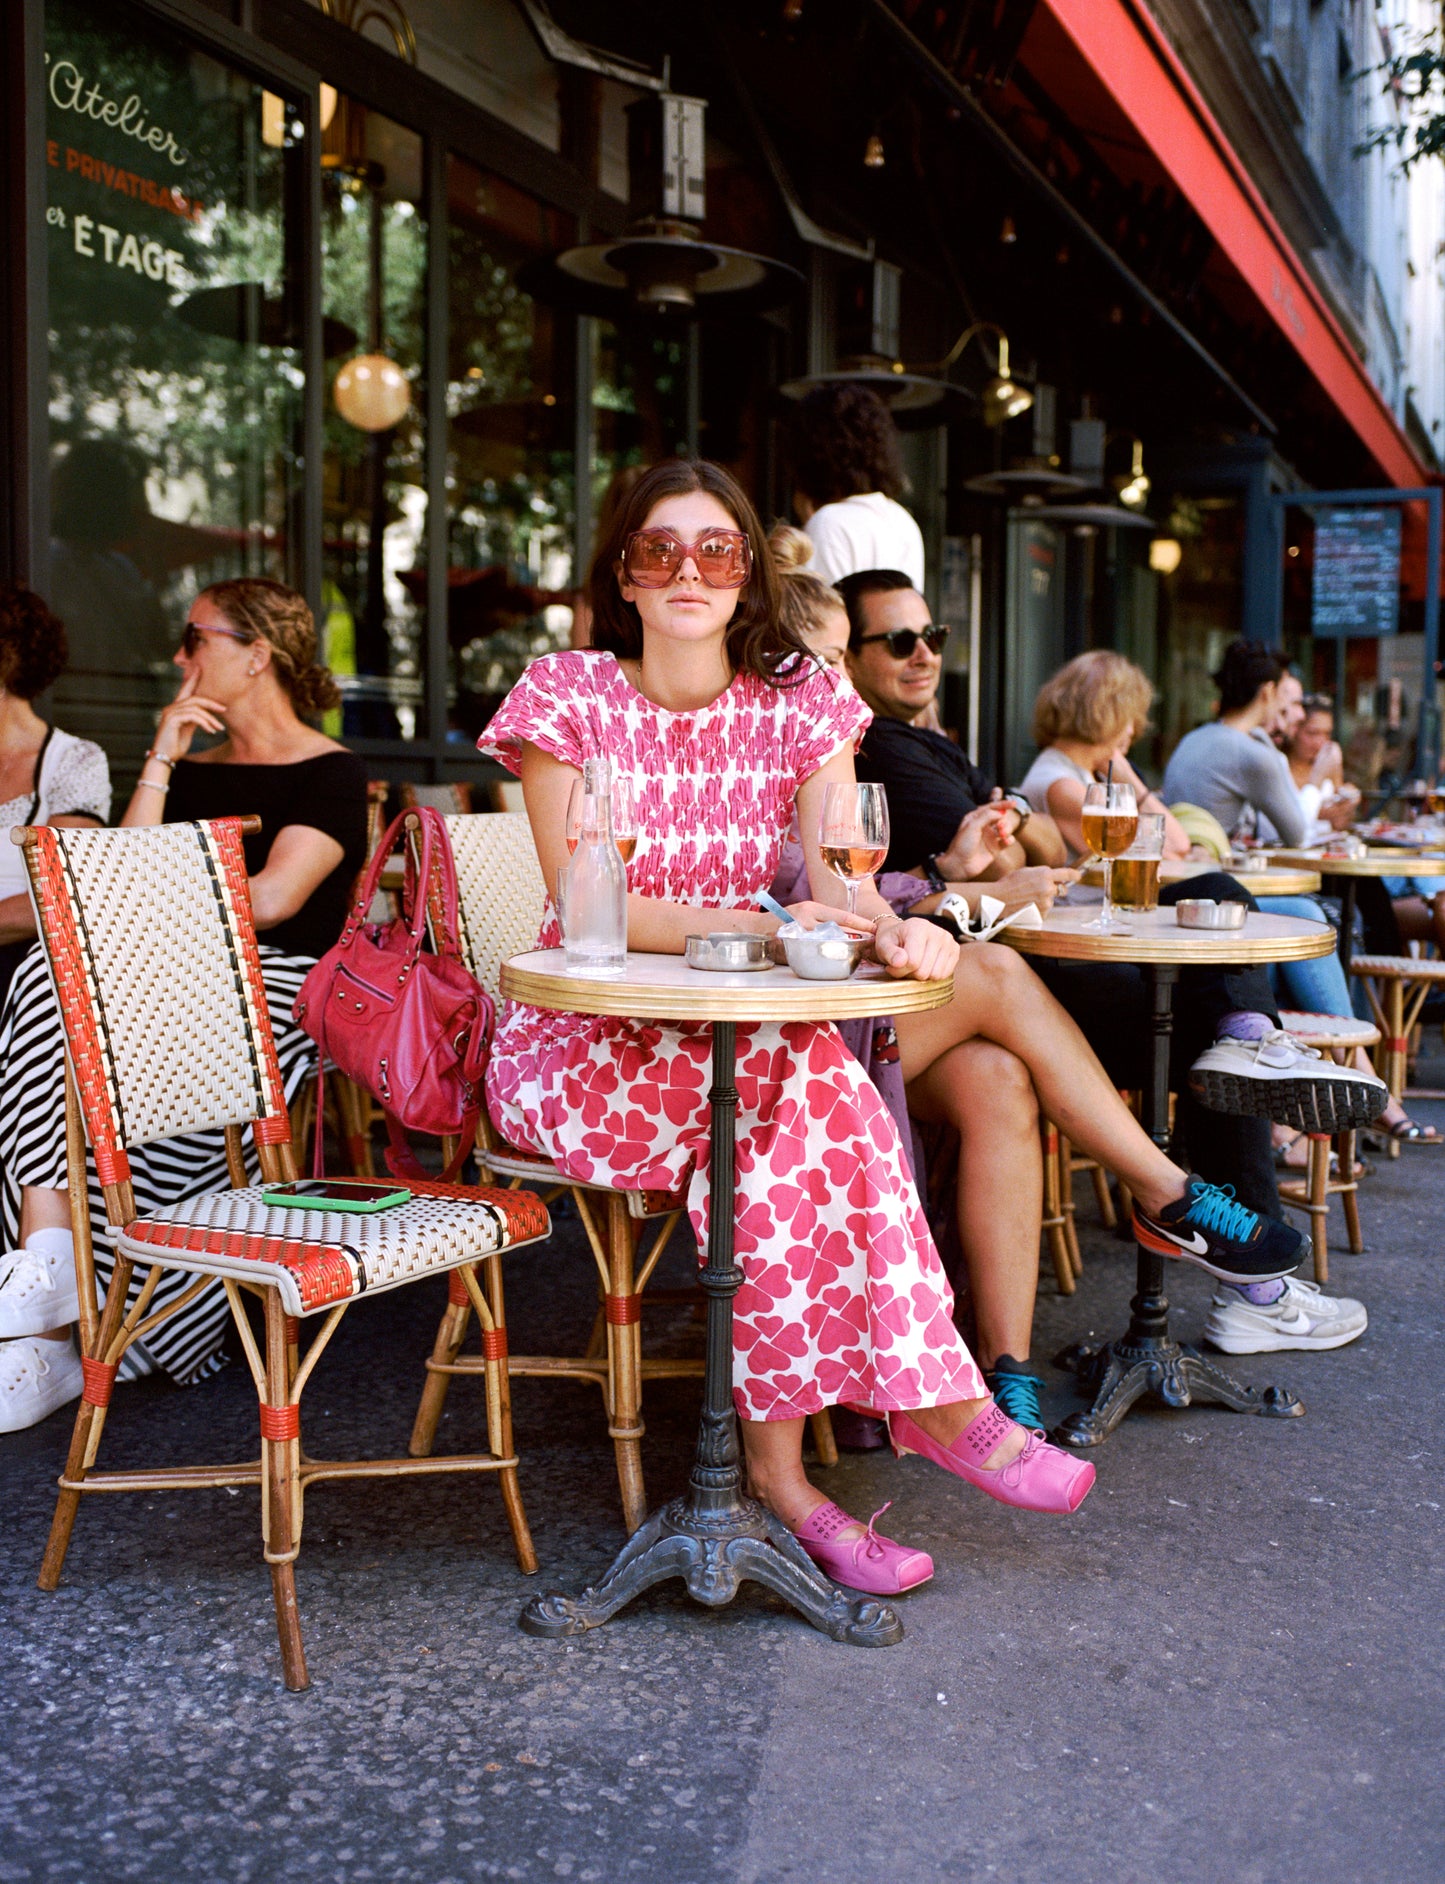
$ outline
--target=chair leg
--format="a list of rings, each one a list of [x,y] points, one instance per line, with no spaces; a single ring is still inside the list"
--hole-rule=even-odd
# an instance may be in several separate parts
[[[118,1256],[107,1291],[93,1347],[85,1360],[94,1364],[85,1370],[89,1374],[77,1412],[63,1477],[68,1481],[82,1481],[95,1462],[114,1382],[113,1373],[107,1378],[98,1366],[120,1332],[134,1265],[129,1260]],[[58,1587],[82,1492],[67,1487],[60,1490],[38,1580],[38,1588],[52,1592]]]
[[[1065,1236],[1073,1277],[1082,1275],[1082,1261],[1076,1226],[1076,1209],[1074,1197],[1072,1149],[1068,1140],[1060,1132],[1058,1139],[1059,1196]]]
[[[1102,1225],[1105,1229],[1112,1230],[1117,1227],[1117,1216],[1109,1186],[1108,1174],[1101,1165],[1095,1162],[1091,1175],[1094,1191]]]
[[[1307,1193],[1313,1252],[1313,1272],[1315,1281],[1321,1284],[1328,1282],[1328,1224],[1330,1139],[1328,1135],[1310,1134],[1308,1156]]]
[[[507,1363],[508,1344],[501,1256],[495,1254],[485,1259],[482,1265],[484,1286],[493,1321],[492,1329],[483,1331],[483,1344],[489,1372],[495,1374],[496,1433],[491,1438],[497,1456],[509,1457],[515,1455],[510,1398],[510,1375]],[[536,1574],[538,1564],[523,1504],[516,1466],[507,1466],[497,1473],[520,1570],[526,1575]]]
[[[1404,983],[1399,977],[1393,976],[1386,983],[1384,991],[1386,1016],[1385,1079],[1392,1098],[1401,1102],[1406,1082],[1406,1060],[1403,1037],[1404,1017]],[[1387,1146],[1387,1155],[1397,1159],[1400,1154],[1400,1143],[1391,1136]]]
[[[1336,1145],[1342,1186],[1341,1197],[1346,1227],[1348,1247],[1352,1254],[1362,1253],[1363,1245],[1358,1206],[1358,1180],[1355,1174],[1356,1154],[1356,1133],[1352,1130],[1337,1134]]]
[[[1059,1184],[1058,1133],[1052,1125],[1044,1123],[1044,1214],[1042,1226],[1054,1267],[1057,1286],[1062,1294],[1071,1295],[1075,1292],[1075,1278],[1064,1225]]]
[[[277,1290],[268,1288],[265,1298],[266,1398],[261,1411],[264,1552],[271,1569],[274,1602],[285,1686],[292,1692],[304,1691],[309,1685],[294,1581],[294,1564],[300,1548],[301,1514],[299,1409],[291,1403],[287,1319]]]
[[[448,1276],[449,1300],[437,1332],[409,1445],[410,1457],[428,1457],[434,1448],[437,1429],[451,1379],[450,1373],[439,1370],[454,1363],[461,1349],[471,1314],[470,1302],[460,1275],[454,1272]]]
[[[819,1467],[826,1468],[836,1466],[838,1462],[838,1452],[829,1410],[825,1408],[810,1417],[810,1429]]]
[[[613,1437],[624,1518],[629,1534],[637,1529],[647,1513],[641,1454],[641,1440],[645,1431],[641,1415],[642,1388],[640,1322],[641,1300],[635,1289],[633,1232],[624,1195],[614,1191],[607,1196],[607,1247],[610,1282],[606,1302],[609,1367],[609,1435]]]

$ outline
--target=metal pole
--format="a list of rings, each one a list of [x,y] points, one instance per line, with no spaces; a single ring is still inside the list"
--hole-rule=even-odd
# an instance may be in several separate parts
[[[1440,487],[1432,487],[1427,494],[1428,520],[1424,606],[1424,646],[1421,700],[1419,710],[1416,773],[1431,782],[1438,772],[1439,756],[1436,668],[1438,657],[1442,495]]]

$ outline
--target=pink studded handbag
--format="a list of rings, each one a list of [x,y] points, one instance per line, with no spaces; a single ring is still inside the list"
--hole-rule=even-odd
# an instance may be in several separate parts
[[[473,1147],[483,1102],[482,1082],[494,1013],[493,1002],[459,958],[456,867],[443,819],[434,808],[417,808],[395,818],[373,855],[339,941],[308,974],[293,1007],[293,1019],[318,1043],[322,1057],[374,1095],[385,1111],[392,1144],[387,1163],[398,1177],[423,1175],[404,1134],[409,1129],[440,1137],[458,1136],[462,1143],[443,1177],[453,1180]],[[383,924],[366,921],[385,863],[398,841],[406,841],[408,818],[419,831],[419,859],[409,842],[401,916]],[[430,912],[435,952],[424,949]]]

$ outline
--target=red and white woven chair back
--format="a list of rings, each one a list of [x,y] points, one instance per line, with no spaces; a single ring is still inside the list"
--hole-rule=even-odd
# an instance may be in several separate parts
[[[199,1130],[254,1122],[263,1143],[289,1140],[289,1125],[251,918],[241,819],[122,830],[31,828],[23,843],[41,939],[48,957],[89,1137],[103,1184],[128,1178],[124,1147]]]
[[[457,868],[461,956],[474,976],[495,999],[499,999],[499,970],[503,960],[536,947],[546,900],[546,889],[526,812],[448,816],[445,821]]]
[[[400,787],[402,807],[408,809],[423,807],[435,809],[446,815],[464,815],[472,812],[472,795],[470,785],[464,781],[437,785],[406,782]]]

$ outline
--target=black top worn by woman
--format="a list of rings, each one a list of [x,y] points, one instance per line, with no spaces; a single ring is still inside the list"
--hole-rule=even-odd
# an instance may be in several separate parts
[[[317,829],[342,846],[343,859],[294,915],[257,935],[260,942],[291,953],[319,957],[337,941],[344,923],[353,882],[367,855],[367,780],[363,762],[350,752],[336,751],[288,764],[220,764],[181,760],[174,766],[166,813],[166,823],[256,814],[262,820],[262,831],[244,838],[246,869],[252,877],[263,869],[276,834],[288,824]]]

